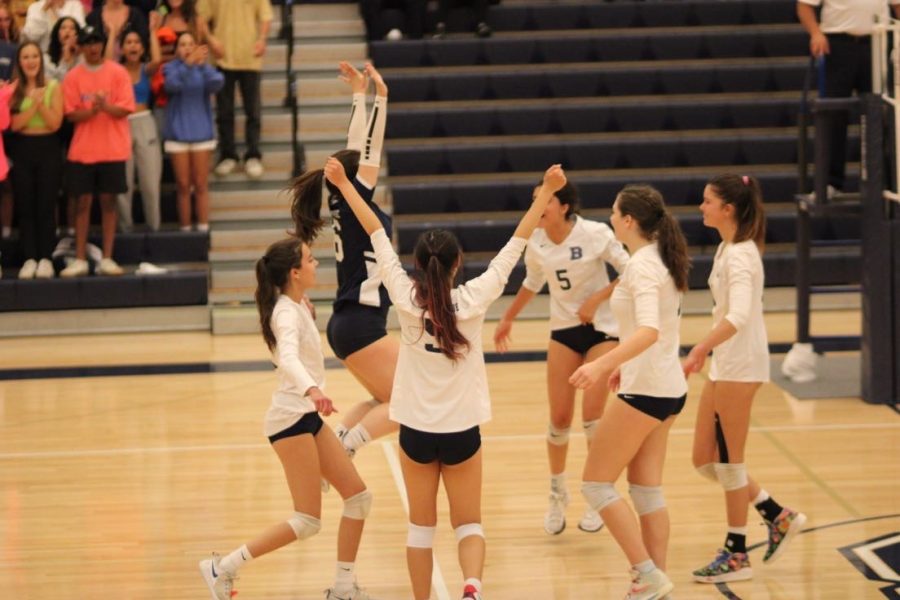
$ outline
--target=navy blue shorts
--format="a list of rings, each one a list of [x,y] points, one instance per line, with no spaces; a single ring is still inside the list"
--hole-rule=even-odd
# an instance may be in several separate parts
[[[551,339],[562,344],[582,356],[586,355],[590,349],[599,344],[611,341],[618,342],[619,338],[610,336],[604,332],[596,330],[592,324],[583,324],[578,326],[557,330],[551,331]]]
[[[686,403],[686,394],[680,397],[656,397],[644,395],[628,394],[623,394],[619,393],[618,397],[634,408],[660,421],[664,421],[669,417],[673,415],[677,415],[681,413]]]
[[[271,444],[281,439],[306,434],[317,435],[323,425],[323,421],[317,412],[311,412],[306,414],[290,427],[275,434],[268,437]]]
[[[448,433],[433,433],[420,431],[401,424],[399,435],[399,443],[401,448],[408,457],[419,464],[427,464],[437,461],[445,465],[454,465],[462,463],[475,455],[481,446],[480,427],[476,426],[465,431]]]
[[[387,335],[386,327],[388,307],[373,307],[362,305],[344,305],[339,311],[332,313],[327,325],[326,332],[327,340],[335,355],[342,360]]]

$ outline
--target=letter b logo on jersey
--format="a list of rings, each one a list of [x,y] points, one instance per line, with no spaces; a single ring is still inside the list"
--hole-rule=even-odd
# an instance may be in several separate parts
[[[570,247],[571,256],[571,260],[575,260],[579,259],[583,256],[583,252],[581,247],[576,246],[574,247]]]

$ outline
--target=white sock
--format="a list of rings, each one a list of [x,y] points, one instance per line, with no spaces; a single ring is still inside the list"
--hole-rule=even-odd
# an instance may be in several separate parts
[[[566,476],[565,472],[557,474],[551,474],[551,490],[555,493],[567,493]]]
[[[238,570],[253,560],[253,558],[246,545],[242,545],[242,546],[228,555],[220,561],[219,566],[220,570],[228,573],[232,575],[236,574]]]
[[[756,498],[752,502],[754,506],[755,506],[771,498],[767,491],[761,488],[759,493]]]
[[[199,232],[208,232],[209,230],[209,224],[207,223],[198,223],[196,226],[196,230]]]
[[[651,558],[647,560],[642,562],[634,565],[635,570],[642,574],[648,574],[654,571],[656,568],[655,564]]]
[[[179,230],[183,232],[188,232],[192,231],[192,227],[189,225],[187,226],[181,226],[180,225]]]
[[[729,526],[727,529],[728,533],[739,535],[746,536],[748,532],[748,527],[744,526],[745,527],[733,527]]]
[[[348,428],[342,424],[338,424],[336,428],[335,427],[334,432],[339,439],[342,439],[348,430]]]
[[[473,585],[480,594],[482,590],[482,582],[478,579],[473,577],[469,577],[464,582],[464,587],[468,585]]]
[[[344,562],[338,561],[336,564],[336,569],[335,584],[333,590],[336,596],[344,596],[352,593],[355,580],[355,563],[351,562]]]
[[[371,441],[371,436],[362,424],[358,424],[347,432],[342,441],[345,448],[356,451]]]
[[[3,226],[2,229],[2,238],[7,238],[11,236],[11,234],[12,230],[10,226]]]

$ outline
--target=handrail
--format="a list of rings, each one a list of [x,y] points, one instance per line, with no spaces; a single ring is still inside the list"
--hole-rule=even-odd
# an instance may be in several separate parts
[[[293,6],[294,0],[283,0],[282,11],[282,23],[279,35],[287,44],[285,71],[286,94],[283,105],[289,109],[291,114],[291,136],[290,140],[292,155],[292,177],[298,177],[305,169],[305,149],[298,139],[299,121],[297,91],[297,79],[293,69],[294,35]]]

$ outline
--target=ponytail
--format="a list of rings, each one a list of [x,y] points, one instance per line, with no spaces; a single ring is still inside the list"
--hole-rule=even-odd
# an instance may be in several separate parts
[[[291,214],[294,224],[294,235],[304,242],[310,244],[318,237],[324,224],[321,214],[323,195],[323,184],[331,195],[340,195],[340,191],[325,180],[323,168],[306,172],[293,180],[290,185],[291,205]],[[332,155],[342,163],[348,178],[352,181],[358,172],[360,154],[358,150],[344,149]]]
[[[683,233],[677,220],[666,210],[657,230],[657,238],[660,257],[671,275],[678,290],[683,292],[688,290],[688,275],[690,268],[690,260],[687,250],[687,244]]]
[[[462,348],[468,351],[470,343],[458,329],[456,315],[451,298],[451,289],[453,281],[453,270],[459,260],[460,252],[458,241],[451,232],[444,230],[431,230],[424,233],[419,237],[414,252],[417,270],[413,275],[416,303],[430,315],[430,327],[423,314],[423,329],[435,338],[441,353],[455,362],[463,356]]]
[[[731,205],[734,209],[735,220],[737,228],[733,242],[737,243],[749,240],[753,240],[761,251],[765,248],[766,220],[760,183],[755,177],[746,175],[724,174],[715,177],[708,182],[714,193],[723,203]]]
[[[300,266],[302,257],[302,242],[295,238],[288,238],[274,243],[268,248],[264,256],[257,261],[255,267],[257,282],[255,297],[263,339],[271,352],[275,349],[277,342],[271,323],[272,314],[282,289],[286,284],[289,271]]]

